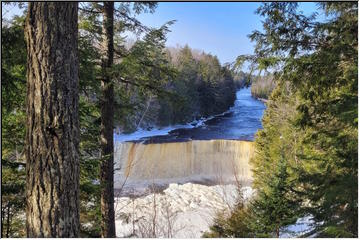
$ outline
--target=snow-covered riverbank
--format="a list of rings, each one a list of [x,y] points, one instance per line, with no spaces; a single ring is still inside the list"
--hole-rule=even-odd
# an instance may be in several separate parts
[[[114,134],[114,141],[117,142],[136,141],[145,138],[155,136],[162,136],[167,135],[172,131],[178,129],[188,129],[200,127],[205,125],[206,121],[212,120],[213,118],[223,116],[228,113],[232,111],[228,109],[228,111],[212,116],[200,118],[199,120],[195,120],[191,122],[184,124],[180,124],[164,127],[153,127],[155,128],[149,130],[143,129],[139,129],[132,133],[126,134]]]
[[[171,184],[163,192],[152,194],[137,198],[121,197],[115,199],[116,223],[116,231],[117,237],[130,237],[134,232],[137,237],[164,237],[187,238],[198,238],[202,236],[203,232],[208,230],[217,212],[222,211],[229,211],[229,208],[233,206],[237,197],[237,193],[236,186],[231,184],[225,185],[208,186],[191,183],[187,183],[182,185],[176,184]],[[243,194],[246,199],[250,198],[253,192],[250,187],[242,187]]]
[[[119,197],[115,199],[116,225],[116,233],[117,237],[143,237],[188,238],[200,238],[204,232],[209,230],[218,212],[227,212],[233,207],[238,196],[236,185],[232,184],[208,186],[194,183],[178,184],[173,183],[169,185],[165,190],[161,191],[157,189],[153,191],[149,189],[147,193],[142,192],[143,195],[132,198],[128,197]],[[280,235],[281,238],[293,238],[311,232],[314,228],[312,219],[309,217],[299,218],[297,222],[281,230]],[[250,200],[254,193],[253,189],[247,186],[242,188],[243,196],[246,201]]]

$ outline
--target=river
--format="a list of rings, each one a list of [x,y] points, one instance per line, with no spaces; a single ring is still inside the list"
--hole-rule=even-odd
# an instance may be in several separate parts
[[[237,97],[233,107],[225,113],[212,117],[205,121],[194,123],[198,126],[187,126],[174,129],[163,135],[154,135],[126,141],[116,141],[115,146],[115,161],[117,170],[115,174],[115,189],[121,188],[122,182],[126,180],[128,186],[146,185],[150,182],[160,184],[195,182],[214,182],[221,175],[224,179],[233,179],[235,172],[245,182],[249,183],[252,179],[251,167],[249,161],[254,151],[253,139],[256,132],[262,127],[261,120],[265,106],[262,102],[255,99],[251,96],[250,88],[243,88],[236,92]],[[128,135],[127,139],[132,139]]]
[[[121,141],[121,139],[126,139],[126,141],[136,141],[145,143],[148,143],[182,142],[192,140],[210,140],[215,139],[242,140],[253,141],[256,131],[262,128],[261,120],[265,109],[264,103],[252,97],[250,88],[242,88],[236,92],[236,99],[233,106],[225,113],[212,117],[200,124],[198,122],[182,126],[168,131],[164,129],[165,131],[158,130],[152,131],[143,131],[142,134],[147,137],[140,137],[136,134],[122,135],[124,136],[115,135],[115,141]],[[159,131],[162,135],[158,135]]]

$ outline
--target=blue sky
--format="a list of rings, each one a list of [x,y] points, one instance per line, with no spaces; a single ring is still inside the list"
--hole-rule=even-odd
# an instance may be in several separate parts
[[[178,20],[170,27],[171,31],[168,35],[167,45],[172,46],[188,44],[192,48],[200,49],[218,56],[219,60],[223,63],[233,61],[238,55],[246,53],[252,53],[253,45],[246,36],[254,30],[262,27],[259,17],[253,13],[259,5],[259,3],[243,3],[229,2],[225,3],[211,2],[206,3],[176,2],[159,3],[159,4],[154,14],[142,14],[138,19],[148,25],[158,27],[170,20]]]
[[[255,10],[260,6],[261,2],[160,2],[154,14],[147,13],[139,15],[139,20],[149,26],[158,27],[170,20],[177,20],[175,24],[170,27],[171,31],[168,35],[167,45],[172,46],[188,44],[191,48],[195,48],[218,56],[219,59],[222,64],[234,61],[239,54],[252,54],[254,43],[251,42],[247,36],[255,29],[262,30],[261,17],[255,14]],[[309,14],[317,10],[316,3],[300,3],[299,7],[305,14]]]
[[[261,18],[254,13],[257,8],[262,3],[258,2],[160,2],[154,14],[147,13],[142,14],[137,18],[147,26],[158,27],[171,20],[177,20],[175,24],[170,27],[171,31],[168,35],[167,45],[172,46],[188,44],[192,48],[198,49],[218,56],[219,59],[222,64],[234,61],[237,56],[241,54],[252,54],[254,45],[246,36],[256,29],[261,30],[262,28]],[[315,3],[300,3],[300,8],[306,15],[317,10]],[[18,9],[12,8],[7,15],[10,16],[15,13],[19,13]]]

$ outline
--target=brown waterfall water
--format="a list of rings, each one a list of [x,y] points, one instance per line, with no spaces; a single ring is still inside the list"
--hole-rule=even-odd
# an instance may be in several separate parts
[[[130,142],[117,143],[115,152],[116,168],[118,169],[115,173],[115,189],[119,189],[126,180],[126,185],[146,183],[165,184],[175,182],[187,182],[191,181],[202,182],[227,182],[237,179],[243,182],[250,182],[252,177],[249,161],[254,151],[254,147],[253,142],[248,141],[230,140],[192,140],[194,141],[147,144]]]

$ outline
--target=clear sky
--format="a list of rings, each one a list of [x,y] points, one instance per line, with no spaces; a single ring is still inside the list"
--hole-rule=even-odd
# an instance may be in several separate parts
[[[255,10],[260,6],[261,2],[160,2],[154,14],[141,14],[138,19],[150,26],[158,27],[170,20],[178,20],[175,24],[170,27],[171,31],[168,35],[167,45],[172,46],[188,44],[192,48],[200,49],[212,54],[217,55],[222,64],[234,61],[239,54],[252,54],[254,43],[251,42],[247,36],[255,29],[262,30],[261,17],[255,14]],[[300,3],[300,8],[306,15],[317,10],[315,3]]]
[[[258,2],[159,2],[158,6],[154,14],[146,13],[142,14],[137,18],[147,26],[158,27],[171,20],[178,20],[170,27],[171,31],[168,35],[167,45],[172,46],[188,44],[192,48],[198,49],[218,56],[219,59],[222,64],[234,61],[239,54],[252,54],[254,45],[246,36],[256,29],[261,30],[262,28],[261,18],[254,13],[257,8],[262,3]],[[300,10],[307,14],[317,11],[316,3],[304,2],[300,4]],[[6,13],[7,17],[21,12],[15,7],[6,5],[3,9],[3,14]]]
[[[236,56],[246,53],[252,53],[252,44],[246,36],[254,30],[262,27],[259,17],[253,13],[259,5],[259,3],[219,2],[194,3],[190,2],[167,2],[165,3],[159,3],[155,13],[153,14],[143,14],[138,18],[145,24],[158,27],[170,20],[178,20],[170,27],[171,31],[168,35],[167,45],[172,46],[188,44],[192,48],[200,49],[218,56],[221,63],[229,62],[235,60]]]

